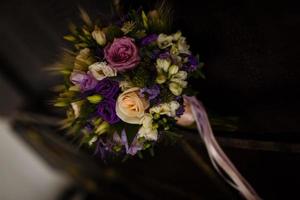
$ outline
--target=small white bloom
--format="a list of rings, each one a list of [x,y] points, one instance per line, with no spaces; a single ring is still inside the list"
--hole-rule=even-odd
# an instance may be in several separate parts
[[[167,79],[165,75],[163,74],[158,74],[156,78],[156,82],[159,84],[164,84],[162,83],[166,82]]]
[[[169,76],[174,75],[177,73],[178,73],[179,67],[176,65],[171,65],[168,71],[169,75]]]
[[[165,34],[160,34],[158,37],[157,41],[159,48],[164,49],[172,45],[172,43],[173,37],[171,36],[169,36]]]
[[[172,101],[169,103],[171,116],[176,116],[176,112],[177,110],[180,106],[180,104],[176,101]]]
[[[184,37],[180,37],[177,43],[177,47],[180,53],[188,54],[192,54],[191,53],[189,50],[190,46],[186,43],[186,38]]]
[[[187,81],[181,79],[173,78],[170,80],[172,83],[176,83],[179,84],[180,87],[185,88],[187,85]]]
[[[171,54],[174,55],[178,55],[180,52],[177,46],[178,45],[173,44],[170,50]]]
[[[185,80],[186,80],[187,76],[188,75],[186,71],[179,71],[179,72],[172,76],[172,78],[176,79]]]
[[[178,41],[179,39],[182,35],[181,31],[178,31],[172,35],[173,39],[173,40]]]
[[[180,84],[173,82],[172,81],[169,85],[169,88],[172,93],[177,96],[181,95],[183,89],[180,85]]]
[[[92,36],[100,46],[104,46],[106,43],[106,38],[105,34],[99,27],[95,26],[95,28],[93,32],[92,31]]]
[[[150,113],[153,114],[166,115],[171,117],[175,117],[176,115],[176,111],[179,107],[180,105],[179,103],[175,101],[172,101],[168,103],[163,103],[158,105],[151,108],[150,109]]]
[[[138,138],[144,137],[146,140],[152,140],[156,141],[157,140],[158,132],[156,128],[154,127],[153,126],[153,118],[151,114],[145,114],[142,120],[141,121],[142,127],[139,129],[138,134]]]
[[[117,75],[117,71],[109,66],[106,62],[97,62],[89,66],[89,70],[92,74],[94,78],[100,81],[101,80],[107,77],[112,77]]]
[[[161,71],[168,72],[168,70],[171,64],[171,61],[168,59],[160,59],[160,58],[156,60],[156,67],[158,71]]]

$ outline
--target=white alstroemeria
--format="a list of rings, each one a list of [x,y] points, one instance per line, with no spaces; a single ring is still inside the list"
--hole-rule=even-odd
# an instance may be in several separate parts
[[[180,52],[176,44],[173,44],[170,50],[170,53],[174,56],[178,56]]]
[[[176,112],[180,106],[180,104],[176,101],[172,101],[169,103],[171,116],[176,116]]]
[[[156,60],[156,67],[159,72],[161,71],[168,72],[168,70],[171,64],[171,61],[168,59],[160,59],[160,58]]]
[[[173,37],[169,35],[164,34],[160,34],[158,37],[157,42],[160,49],[164,49],[172,45],[172,43]]]
[[[169,68],[168,72],[169,76],[171,76],[177,74],[179,70],[179,67],[176,65],[171,65]]]
[[[147,115],[146,113],[141,121],[142,126],[141,127],[138,132],[138,138],[143,138],[147,140],[157,141],[158,132],[156,128],[156,127],[153,126],[153,119],[152,115],[147,113]]]
[[[150,109],[150,113],[153,114],[166,115],[171,117],[175,117],[176,115],[176,110],[179,108],[180,104],[176,101],[172,101],[168,103],[163,103],[158,105],[151,108]]]
[[[117,75],[117,71],[109,66],[106,62],[97,62],[89,66],[89,70],[92,74],[94,78],[100,81],[101,80],[107,77],[112,77]]]
[[[163,74],[158,74],[156,78],[156,81],[158,84],[162,84],[166,82],[167,81],[167,77]]]
[[[186,71],[179,71],[179,72],[172,76],[172,78],[177,79],[186,80],[187,79],[187,75],[188,75]]]
[[[95,28],[93,32],[92,31],[92,36],[100,46],[104,46],[106,43],[106,36],[104,32],[97,26],[95,26]]]
[[[180,87],[185,88],[187,85],[187,81],[183,80],[184,79],[172,78],[170,81],[173,83],[175,83],[179,84]]]
[[[74,117],[77,118],[79,117],[81,109],[81,107],[83,103],[83,101],[75,101],[77,102],[72,102],[71,105],[72,108],[74,113]]]
[[[172,81],[169,85],[169,88],[172,93],[176,96],[178,96],[182,94],[183,89],[180,85],[180,84],[173,82]]]
[[[174,41],[178,41],[179,39],[182,35],[181,31],[177,31],[176,33],[172,34],[172,36]]]
[[[188,55],[191,54],[190,49],[189,51],[190,46],[186,43],[186,38],[184,37],[180,37],[177,43],[177,46],[179,53],[188,54]]]

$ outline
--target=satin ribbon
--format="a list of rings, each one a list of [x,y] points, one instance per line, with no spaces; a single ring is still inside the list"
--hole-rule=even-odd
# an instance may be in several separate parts
[[[225,180],[227,182],[233,187],[240,192],[243,197],[248,200],[259,200],[261,199],[252,187],[247,181],[239,172],[227,156],[219,145],[214,135],[206,112],[202,104],[198,101],[196,97],[192,97],[184,96],[185,100],[190,104],[192,113],[196,122],[198,131],[206,147],[211,161],[213,165],[216,170]]]

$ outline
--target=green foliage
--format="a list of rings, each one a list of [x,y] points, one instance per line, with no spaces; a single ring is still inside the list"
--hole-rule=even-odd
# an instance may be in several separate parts
[[[112,42],[114,38],[120,37],[124,34],[123,33],[119,27],[115,25],[111,25],[109,26],[105,29],[106,37],[106,38],[108,42]]]

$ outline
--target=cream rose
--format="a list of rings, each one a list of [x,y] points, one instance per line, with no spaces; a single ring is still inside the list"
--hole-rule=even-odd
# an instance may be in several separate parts
[[[140,88],[136,87],[127,90],[120,94],[117,100],[116,107],[116,113],[119,118],[123,121],[132,124],[141,124],[143,118],[145,114],[145,110],[149,108],[149,102],[144,98],[139,95]]]

